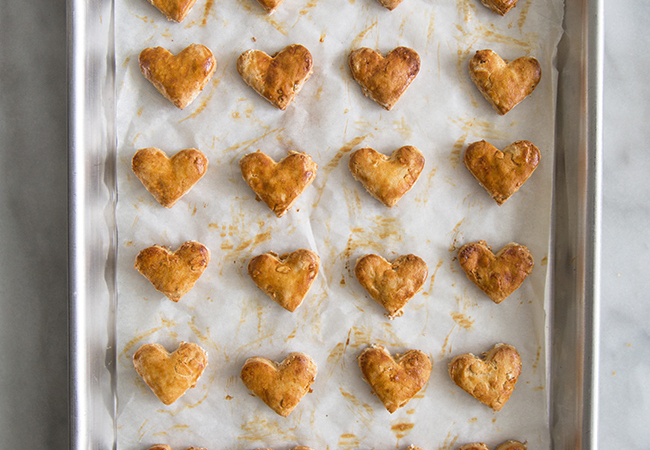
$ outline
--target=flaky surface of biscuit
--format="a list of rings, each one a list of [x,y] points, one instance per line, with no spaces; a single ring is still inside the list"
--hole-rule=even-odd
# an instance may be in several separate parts
[[[202,274],[210,261],[210,251],[202,244],[195,241],[187,241],[173,253],[168,249],[158,244],[141,250],[137,255],[134,267],[146,278],[150,281],[155,288],[174,302],[178,302],[183,296],[189,292]]]
[[[288,156],[277,163],[267,155],[258,151],[242,157],[239,164],[243,178],[260,199],[275,213],[277,217],[282,217],[293,205],[298,198],[313,181],[316,175],[318,166],[308,154],[290,151]]]
[[[432,367],[430,357],[418,350],[409,350],[402,354],[396,354],[394,358],[385,347],[378,345],[372,345],[361,352],[357,359],[364,378],[370,385],[387,410],[392,413],[405,405],[422,389],[429,379]]]
[[[498,304],[518,289],[528,275],[532,272],[534,265],[533,257],[527,247],[516,243],[507,244],[495,255],[484,240],[466,244],[461,247],[458,254],[459,263],[469,279],[487,295],[493,301]]]
[[[185,149],[178,152],[170,158],[161,149],[151,147],[138,150],[132,158],[132,170],[145,187],[163,207],[170,208],[198,182],[206,172],[208,167],[208,161],[205,155],[198,149]]]
[[[471,444],[466,444],[458,448],[458,450],[490,450],[488,446],[486,444],[482,443],[469,443]]]
[[[398,47],[392,50],[384,57],[377,51],[365,47],[352,51],[348,61],[352,76],[360,85],[365,96],[369,97],[387,110],[391,110],[404,93],[419,72],[421,63],[419,55],[412,49],[405,47]]]
[[[357,150],[350,155],[349,166],[350,172],[356,180],[360,181],[366,190],[374,197],[389,207],[393,207],[413,186],[421,174],[425,162],[424,157],[418,149],[412,146],[403,146],[393,152],[390,157],[377,152],[371,148],[364,148]]]
[[[469,71],[470,77],[482,94],[500,115],[504,115],[532,93],[541,79],[541,67],[538,61],[532,57],[521,57],[511,61],[504,60],[492,50],[478,50],[470,60],[469,65]]]
[[[306,47],[298,44],[293,44],[286,47],[275,55],[271,56],[260,50],[248,50],[241,54],[237,61],[237,69],[244,82],[279,109],[285,110],[299,92],[312,73],[313,61],[312,56]]]
[[[482,4],[490,9],[495,12],[503,16],[508,12],[514,7],[516,6],[518,0],[481,0]]]
[[[285,0],[257,0],[259,4],[263,7],[268,14],[272,14],[284,1]]]
[[[403,255],[390,262],[375,253],[363,256],[357,260],[354,271],[358,281],[375,301],[385,308],[387,315],[391,319],[402,315],[404,305],[421,290],[428,275],[428,267],[422,259],[415,255]]]
[[[184,20],[187,15],[196,2],[196,0],[147,0],[165,15],[168,20],[180,23]]]
[[[142,73],[156,88],[163,96],[169,100],[179,109],[184,109],[197,97],[211,78],[216,68],[217,64],[213,54],[206,46],[198,44],[192,44],[176,55],[161,47],[147,48],[142,51],[139,56],[139,66]]]
[[[449,365],[449,373],[452,380],[460,387],[478,400],[496,411],[500,411],[509,399],[515,388],[517,380],[521,373],[522,367],[521,358],[514,346],[506,344],[497,344],[480,358],[470,353],[459,355],[453,358]]]
[[[306,249],[299,249],[293,252],[280,255],[270,252],[257,256],[251,259],[248,266],[249,275],[259,288],[281,306],[291,312],[295,311],[301,304],[311,287],[319,271],[320,259],[316,253]]]
[[[207,353],[197,344],[183,342],[174,352],[170,353],[162,346],[158,344],[146,344],[140,347],[133,356],[133,363],[137,372],[147,385],[163,404],[168,405],[172,404],[189,389],[195,387],[207,364]]]
[[[527,445],[528,444],[513,440],[509,440],[499,445],[495,450],[527,450]]]
[[[241,378],[246,387],[256,396],[280,416],[287,417],[295,408],[308,392],[317,375],[317,367],[312,358],[303,353],[295,352],[289,354],[280,364],[263,357],[252,357],[247,360],[241,370]]]
[[[378,0],[381,5],[391,11],[395,9],[404,0]]]
[[[517,141],[507,146],[501,151],[488,142],[484,140],[470,144],[467,148],[464,155],[464,164],[480,184],[500,206],[519,189],[533,173],[540,161],[540,153],[538,148],[529,141]]]

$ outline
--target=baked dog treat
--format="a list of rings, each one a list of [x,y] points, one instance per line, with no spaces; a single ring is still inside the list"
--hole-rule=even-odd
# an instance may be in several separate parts
[[[355,179],[361,182],[365,189],[374,197],[390,208],[394,206],[413,186],[422,172],[425,160],[421,152],[413,146],[404,146],[394,151],[389,158],[371,148],[364,148],[357,150],[350,155],[349,166],[350,172]]]
[[[469,443],[471,444],[466,444],[458,448],[458,450],[490,450],[488,446],[484,443]]]
[[[514,7],[516,6],[518,0],[481,0],[482,4],[490,9],[494,12],[500,14],[502,17]]]
[[[497,344],[480,358],[470,353],[459,355],[453,358],[449,365],[449,373],[452,380],[460,387],[478,400],[496,411],[500,411],[510,397],[515,388],[517,380],[521,373],[522,367],[521,358],[514,346],[506,344]]]
[[[285,0],[257,0],[259,4],[263,7],[268,14],[272,14],[283,2]]]
[[[496,52],[489,50],[480,50],[470,59],[469,66],[470,77],[482,94],[500,115],[504,115],[533,92],[541,79],[541,67],[538,61],[532,57],[521,57],[511,61],[503,60]]]
[[[312,73],[313,60],[311,54],[303,45],[294,44],[286,47],[279,52],[271,56],[260,50],[248,50],[241,54],[237,61],[237,69],[244,82],[279,109],[285,110],[299,92]]]
[[[379,3],[384,7],[391,11],[397,7],[403,0],[378,0]]]
[[[358,355],[358,363],[364,378],[370,385],[377,396],[391,414],[408,403],[422,388],[428,381],[432,368],[431,360],[427,355],[418,350],[409,350],[403,354],[396,354],[394,358],[385,347],[378,345],[371,345]]]
[[[521,187],[532,174],[540,162],[540,153],[537,147],[528,141],[517,141],[507,146],[502,152],[485,140],[470,144],[467,148],[464,155],[464,164],[480,184],[500,206]]]
[[[421,290],[428,276],[428,266],[420,257],[410,254],[401,256],[390,262],[377,254],[369,254],[357,259],[354,271],[358,281],[375,301],[385,308],[387,317],[391,319],[402,316],[404,305]]]
[[[147,48],[139,54],[139,66],[142,73],[156,88],[163,96],[169,100],[179,109],[184,109],[195,99],[212,77],[217,65],[216,60],[211,51],[203,45],[197,44],[192,44],[176,55],[161,47]]]
[[[138,374],[164,405],[171,405],[189,389],[195,387],[207,364],[207,353],[197,344],[182,342],[180,346],[171,354],[162,346],[158,344],[145,344],[138,349],[133,357],[133,364]]]
[[[286,417],[291,413],[306,394],[311,391],[310,387],[315,380],[317,373],[317,365],[307,354],[295,352],[290,354],[279,364],[269,359],[261,357],[252,357],[247,360],[241,370],[241,379],[248,389],[274,411],[282,417]]]
[[[514,243],[504,246],[495,256],[484,240],[466,244],[461,247],[458,254],[458,260],[467,277],[496,303],[500,303],[515,291],[532,271],[534,264],[533,258],[527,247]]]
[[[182,22],[196,2],[196,0],[147,0],[169,19],[168,20],[180,23]]]
[[[241,159],[239,164],[243,178],[259,198],[264,201],[277,217],[282,217],[293,205],[298,198],[314,180],[318,166],[308,154],[288,151],[288,156],[277,163],[267,155],[259,151],[246,155]]]
[[[151,147],[138,150],[132,158],[132,170],[145,187],[163,207],[170,208],[198,182],[206,172],[208,167],[208,161],[205,155],[198,149],[183,149],[170,158],[161,150],[157,148]]]
[[[164,444],[158,444],[149,448],[148,450],[173,450],[171,446]],[[185,450],[208,450],[204,448],[193,447],[190,447]]]
[[[495,450],[527,450],[527,446],[526,443],[522,443],[518,441],[513,440],[509,440],[499,445]]]
[[[387,110],[391,110],[404,93],[419,72],[421,63],[418,53],[408,47],[397,47],[388,53],[385,58],[378,52],[369,48],[362,48],[352,51],[349,57],[349,65],[352,76],[360,85],[365,96],[372,99]]]
[[[316,253],[306,249],[300,249],[291,253],[283,254],[279,256],[275,253],[271,252],[259,255],[251,259],[248,266],[249,275],[259,288],[281,306],[292,313],[298,308],[309,291],[319,271],[320,259]]]
[[[202,244],[195,241],[187,241],[173,253],[168,249],[158,244],[141,250],[137,255],[134,267],[146,278],[151,282],[156,289],[173,301],[178,302],[186,293],[190,291],[207,266],[210,260],[210,251]]]

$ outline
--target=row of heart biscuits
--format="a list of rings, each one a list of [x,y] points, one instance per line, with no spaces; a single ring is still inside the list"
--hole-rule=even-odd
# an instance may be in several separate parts
[[[244,156],[239,163],[242,177],[259,198],[279,217],[283,216],[315,179],[318,167],[311,157],[305,153],[289,151],[287,156],[278,162],[259,150]],[[529,141],[517,141],[500,150],[484,140],[469,144],[464,154],[463,163],[479,183],[500,206],[521,187],[533,173],[540,161],[540,150]],[[393,207],[415,184],[423,170],[426,160],[418,148],[407,145],[396,149],[389,157],[371,148],[358,149],[350,155],[348,166],[353,177],[361,183],[368,193],[388,207]],[[160,148],[148,147],[137,151],[132,159],[132,170],[145,187],[163,207],[170,208],[204,176],[208,167],[208,158],[199,149],[183,149],[170,158]]]
[[[148,0],[151,4],[159,10],[168,20],[179,23],[183,21],[190,11],[196,2],[196,0]],[[515,6],[518,0],[481,0],[481,3],[493,11],[503,16]],[[285,0],[257,0],[268,14],[272,14]],[[390,11],[394,10],[403,0],[378,0],[379,3]]]
[[[413,254],[403,255],[389,261],[376,254],[367,254],[357,259],[354,270],[355,276],[373,300],[383,307],[390,319],[401,316],[405,306],[423,287],[428,275],[428,268],[425,261]],[[467,277],[495,303],[499,304],[515,291],[532,271],[534,263],[531,253],[525,246],[514,243],[507,244],[495,255],[483,240],[462,245],[458,253],[458,260]],[[273,252],[263,253],[252,258],[248,265],[248,274],[257,286],[274,301],[288,311],[293,312],[300,306],[308,293],[319,271],[320,259],[312,250],[299,249],[289,253],[279,255]],[[137,255],[134,267],[160,292],[176,303],[191,290],[209,264],[210,252],[203,244],[195,241],[187,241],[174,252],[160,245],[155,245],[141,250]]]
[[[212,51],[202,44],[192,44],[176,55],[161,47],[148,47],[139,54],[139,67],[144,76],[157,88],[160,93],[177,107],[183,109],[195,99],[209,81],[216,70],[217,63]],[[306,47],[293,43],[271,57],[261,50],[247,50],[238,57],[237,69],[243,80],[259,94],[279,109],[285,110],[312,74],[313,58]],[[396,47],[385,56],[372,49],[365,47],[352,51],[347,60],[353,79],[361,86],[363,93],[387,110],[391,110],[420,71],[421,60],[417,52],[407,47]],[[541,66],[534,57],[521,57],[511,61],[503,60],[494,50],[478,50],[469,62],[469,75],[482,94],[499,114],[504,115],[533,92],[541,78]]]
[[[495,447],[495,450],[527,450],[527,444],[513,440],[509,440]],[[457,450],[490,450],[486,444],[482,443],[471,443],[460,446]],[[171,446],[164,444],[158,444],[149,448],[148,450],[172,450]],[[292,450],[313,450],[312,448],[298,445],[292,448]],[[411,445],[405,450],[424,450],[416,446]],[[190,447],[185,450],[208,450],[204,448]],[[255,449],[258,450],[274,450],[272,449]]]
[[[393,356],[386,348],[372,343],[358,355],[357,360],[363,377],[385,408],[391,414],[408,403],[428,382],[432,368],[432,360],[423,352],[414,348]],[[261,400],[279,416],[288,417],[306,394],[312,392],[311,387],[317,377],[317,364],[308,354],[293,351],[279,363],[261,356],[248,358],[241,369],[240,378],[249,391]],[[514,346],[500,342],[479,357],[469,353],[458,355],[451,359],[448,366],[449,376],[455,384],[481,402],[497,412],[501,410],[512,394],[522,370],[522,362],[519,354]],[[189,389],[195,387],[207,365],[207,352],[197,344],[182,342],[174,352],[170,353],[160,344],[150,343],[142,345],[133,355],[133,362],[136,372],[161,402],[166,405],[171,405]]]

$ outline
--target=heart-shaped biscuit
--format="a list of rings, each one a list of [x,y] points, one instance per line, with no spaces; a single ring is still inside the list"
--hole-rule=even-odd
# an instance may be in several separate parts
[[[395,9],[403,0],[378,0],[381,5],[391,11]]]
[[[260,199],[264,201],[277,217],[281,217],[290,209],[301,194],[314,180],[318,166],[308,154],[288,151],[288,156],[276,163],[272,158],[258,150],[257,152],[246,155],[241,159],[239,164],[243,178]]]
[[[432,368],[431,360],[427,355],[418,350],[409,350],[401,355],[397,353],[394,358],[387,349],[379,345],[371,345],[358,355],[358,363],[365,379],[370,385],[377,396],[382,402],[387,410],[391,413],[404,406],[417,394],[428,381]]]
[[[300,249],[291,253],[280,255],[270,252],[256,256],[250,260],[248,267],[249,275],[259,288],[281,306],[291,312],[295,311],[300,305],[310,289],[319,271],[320,259],[316,253],[306,249]]]
[[[469,63],[469,71],[470,77],[482,94],[500,115],[504,115],[533,92],[541,79],[541,67],[538,61],[532,57],[521,57],[511,61],[503,60],[496,52],[489,50],[478,50]]]
[[[514,346],[506,344],[497,344],[480,358],[470,353],[459,355],[453,358],[449,365],[449,373],[452,380],[460,387],[478,400],[496,411],[500,411],[510,397],[515,388],[516,383],[522,369],[521,358]]]
[[[358,259],[354,269],[356,278],[374,300],[385,308],[387,316],[391,319],[403,315],[402,309],[411,298],[422,289],[428,275],[428,266],[420,257],[410,254],[401,256],[390,262],[377,254],[368,254]]]
[[[197,149],[183,149],[170,158],[160,149],[151,147],[138,150],[132,158],[132,170],[146,188],[163,207],[170,208],[198,182],[206,172],[208,167],[208,161],[204,154]]]
[[[178,23],[182,22],[196,2],[196,0],[147,0],[168,18],[167,19]]]
[[[285,110],[299,92],[312,73],[313,60],[311,54],[303,45],[294,44],[286,47],[275,55],[271,56],[260,50],[248,50],[241,54],[237,61],[237,69],[245,83],[251,87],[279,109]]]
[[[173,403],[189,389],[195,387],[207,364],[207,353],[197,344],[183,342],[171,355],[164,347],[158,344],[146,344],[140,347],[133,356],[133,363],[136,371],[162,403],[169,405]]]
[[[216,69],[216,60],[211,51],[203,45],[197,44],[192,44],[176,55],[161,47],[147,48],[140,53],[139,60],[140,69],[143,74],[156,88],[160,93],[177,107],[183,109],[195,99],[209,81]]]
[[[283,2],[285,0],[257,0],[259,4],[263,7],[268,14],[272,14]]]
[[[178,302],[185,294],[191,290],[195,283],[205,270],[210,260],[210,251],[203,245],[195,241],[187,241],[173,253],[163,246],[156,245],[143,249],[138,253],[134,267],[153,284],[155,288],[174,302]]]
[[[269,359],[261,357],[252,357],[247,360],[241,370],[241,378],[246,387],[256,396],[279,415],[286,417],[292,412],[304,396],[310,391],[310,387],[315,380],[317,373],[317,365],[307,354],[295,352],[290,354],[279,364]]]
[[[385,58],[378,52],[369,48],[360,48],[350,53],[349,64],[352,76],[360,85],[365,96],[372,99],[387,110],[391,110],[415,78],[419,72],[421,63],[418,53],[408,47],[398,47],[389,52]]]
[[[498,445],[495,450],[527,450],[527,445],[518,441],[510,440]],[[466,444],[458,448],[458,450],[489,450],[489,448],[486,444],[482,443],[473,443],[469,444]]]
[[[506,244],[495,256],[484,240],[466,244],[461,247],[458,254],[458,260],[467,277],[496,303],[500,303],[515,291],[532,271],[535,263],[530,252],[525,246],[514,243]]]
[[[508,12],[514,7],[516,6],[518,0],[481,0],[482,4],[490,9],[495,12],[503,16]]]
[[[370,148],[362,148],[352,153],[349,162],[349,169],[355,179],[361,182],[365,189],[374,197],[390,208],[394,206],[413,186],[422,172],[425,160],[421,152],[413,146],[403,146],[393,152],[390,158]]]
[[[500,206],[521,187],[532,174],[540,162],[540,153],[537,147],[528,141],[517,141],[507,146],[502,152],[485,140],[470,144],[467,148],[464,157],[464,164],[481,185]]]
[[[171,446],[164,444],[158,444],[151,447],[147,450],[173,450]],[[208,450],[204,448],[193,447],[190,447],[185,450]]]

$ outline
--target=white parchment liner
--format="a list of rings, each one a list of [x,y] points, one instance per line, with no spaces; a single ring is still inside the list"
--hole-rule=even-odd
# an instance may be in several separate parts
[[[546,264],[550,245],[556,76],[553,66],[556,46],[561,34],[563,1],[523,0],[503,19],[474,0],[433,2],[406,0],[391,13],[373,0],[286,0],[273,16],[267,16],[254,0],[199,1],[183,24],[172,24],[144,0],[116,0],[116,42],[118,150],[118,292],[117,335],[118,449],[145,449],[156,443],[167,443],[177,450],[198,445],[212,450],[270,448],[284,450],[300,444],[319,449],[390,449],[414,444],[426,450],[453,449],[467,442],[486,442],[491,448],[508,439],[527,440],[531,449],[549,448],[547,356],[549,287]],[[194,103],[181,112],[164,99],[140,73],[137,58],[144,47],[163,46],[176,54],[191,43],[203,43],[214,52],[218,64],[214,77]],[[396,353],[415,347],[430,355],[435,365],[428,385],[405,407],[390,415],[362,379],[355,357],[370,343],[381,343]],[[238,165],[241,156],[260,149],[278,160],[291,150],[308,152],[320,166],[315,181],[286,216],[278,220],[242,180]],[[243,83],[236,71],[236,57],[250,47],[273,54],[292,42],[307,46],[314,58],[314,73],[286,112],[279,111]],[[313,389],[286,420],[249,394],[238,375],[246,357],[264,356],[278,361],[291,351],[307,352],[320,367]],[[447,364],[454,355],[465,352],[482,353],[500,341],[515,345],[523,358],[523,371],[512,398],[497,414],[457,387],[447,375]],[[538,169],[518,193],[499,208],[461,163],[465,146],[482,138],[501,148],[519,139],[531,140],[543,154]],[[390,322],[357,282],[352,271],[358,256],[375,252],[389,259],[411,252],[428,262],[430,276],[423,291],[408,303],[403,316]],[[131,358],[141,344],[157,341],[171,351],[182,341],[199,343],[208,353],[209,365],[197,386],[168,408],[158,401],[134,371]],[[456,261],[457,249],[464,243],[483,239],[495,250],[512,241],[527,245],[535,258],[535,269],[519,290],[498,306],[469,282]],[[477,49],[491,48],[507,60],[530,54],[542,63],[543,78],[533,95],[502,118],[489,106],[469,79],[466,64]],[[415,187],[392,209],[384,208],[353,179],[347,167],[350,151],[367,146],[387,154],[404,144],[419,147],[426,159],[425,169]],[[206,176],[171,211],[159,206],[131,171],[130,160],[137,149],[155,145],[171,155],[184,148],[200,148],[211,162]],[[414,48],[422,59],[422,71],[390,113],[365,97],[347,68],[347,54],[362,45],[386,52],[399,45]],[[250,257],[268,251],[283,253],[299,248],[309,248],[321,255],[321,271],[305,302],[293,315],[274,303],[250,281],[246,269]],[[175,249],[190,239],[202,242],[212,251],[211,263],[192,291],[176,304],[164,298],[132,266],[140,249],[157,243]]]

